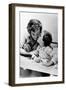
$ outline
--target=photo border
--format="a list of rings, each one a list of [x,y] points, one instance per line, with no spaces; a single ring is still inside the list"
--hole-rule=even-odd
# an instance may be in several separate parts
[[[49,84],[55,84],[64,83],[64,6],[59,6],[45,5],[40,5],[26,4],[22,4],[12,3],[14,4],[9,4],[9,85],[12,86],[23,86],[28,85],[26,86],[32,85],[36,85]],[[15,84],[15,7],[29,7],[40,8],[44,8],[53,9],[51,8],[56,9],[62,9],[62,61],[63,59],[62,68],[62,81],[47,82],[43,82],[31,83],[19,84]]]

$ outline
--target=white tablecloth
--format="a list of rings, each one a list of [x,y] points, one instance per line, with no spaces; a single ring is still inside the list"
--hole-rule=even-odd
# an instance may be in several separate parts
[[[44,66],[40,63],[36,63],[36,62],[28,58],[21,56],[20,57],[20,64],[19,62],[21,68],[22,67],[23,69],[27,69],[36,71],[44,73],[48,73],[52,75],[56,75],[57,77],[58,73],[58,70],[57,65],[51,66],[50,67]]]

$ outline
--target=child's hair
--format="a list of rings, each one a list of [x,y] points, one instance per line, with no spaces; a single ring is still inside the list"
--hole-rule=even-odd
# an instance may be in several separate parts
[[[45,46],[49,46],[51,44],[52,40],[52,35],[48,32],[46,32],[43,37],[44,44]]]
[[[40,21],[36,19],[31,19],[28,24],[27,27],[27,29],[30,35],[31,31],[35,32],[36,29],[37,31],[39,27],[40,29],[40,34],[42,31],[42,25]]]

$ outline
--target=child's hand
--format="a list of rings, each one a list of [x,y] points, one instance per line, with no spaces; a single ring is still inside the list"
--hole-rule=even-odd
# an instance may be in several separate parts
[[[38,63],[40,63],[41,60],[38,58],[34,58],[34,61]]]
[[[33,60],[38,63],[42,62],[41,61],[39,57],[36,57],[33,53],[32,57],[32,61]]]
[[[35,57],[34,53],[31,58],[33,61]]]

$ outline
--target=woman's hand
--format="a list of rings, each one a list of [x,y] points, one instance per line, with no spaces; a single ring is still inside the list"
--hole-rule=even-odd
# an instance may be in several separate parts
[[[31,48],[29,44],[24,44],[24,46],[23,47],[26,52],[30,52]]]

